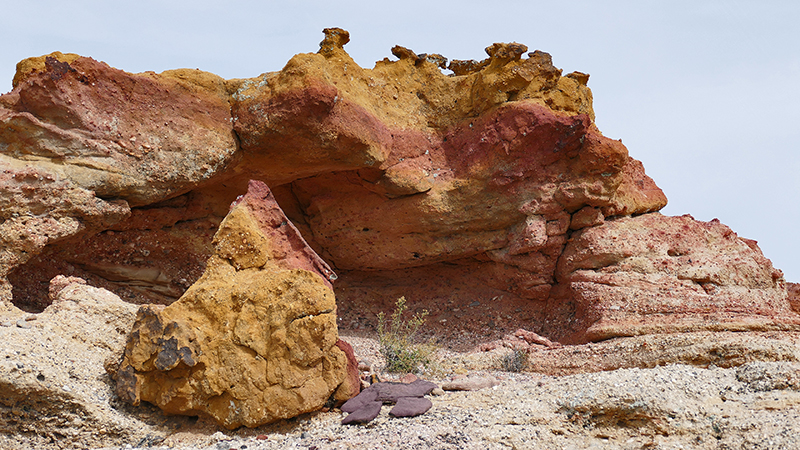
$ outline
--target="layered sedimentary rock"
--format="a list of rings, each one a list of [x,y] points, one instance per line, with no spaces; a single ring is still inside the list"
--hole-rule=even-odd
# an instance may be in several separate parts
[[[60,271],[115,290],[128,301],[170,303],[199,277],[212,250],[211,236],[234,198],[246,190],[250,179],[266,180],[281,207],[316,252],[341,275],[334,288],[343,307],[400,297],[448,306],[455,296],[461,304],[504,305],[525,323],[514,324],[550,338],[576,342],[622,335],[695,329],[776,329],[796,326],[781,276],[750,242],[700,238],[708,225],[680,218],[690,232],[670,232],[678,220],[652,214],[666,205],[666,197],[619,141],[605,138],[595,126],[587,75],[579,72],[563,75],[547,54],[516,43],[490,45],[486,61],[455,61],[397,46],[391,50],[398,60],[384,59],[372,69],[360,68],[343,49],[350,37],[344,30],[328,29],[317,53],[295,55],[282,70],[250,79],[226,80],[198,71],[173,71],[160,74],[129,74],[76,55],[55,55],[22,63],[12,92],[0,97],[1,160],[11,181],[0,187],[0,200],[25,205],[17,193],[31,191],[32,206],[20,206],[16,216],[4,207],[0,226],[20,231],[28,220],[59,222],[56,232],[34,227],[29,241],[9,240],[2,252],[0,280],[11,280],[3,298],[34,312],[45,306],[47,296],[36,288]],[[594,256],[593,245],[613,246],[622,227],[633,242],[650,239],[646,230],[666,230],[658,249],[699,243],[706,255],[725,251],[753,261],[748,275],[734,262],[718,263],[716,273],[686,278],[688,272],[704,270],[686,258],[663,255],[645,247],[618,247],[629,253],[606,260]],[[65,188],[45,194],[49,175]],[[717,283],[718,295],[701,288],[704,283]],[[744,297],[756,302],[745,310]],[[713,236],[726,233],[711,225]]]
[[[690,216],[668,217],[656,214],[620,218],[574,233],[560,258],[557,273],[558,287],[549,300],[554,310],[550,319],[559,325],[558,339],[563,340],[601,340],[619,336],[704,330],[726,331],[794,329],[800,321],[786,297],[786,286],[781,272],[773,268],[754,241],[738,237],[732,230],[718,221],[700,222]]]
[[[43,68],[18,75],[17,86],[12,92],[0,97],[0,139],[3,143],[2,162],[12,168],[36,161],[35,166],[52,173],[53,177],[70,181],[79,187],[93,192],[98,199],[120,199],[132,206],[151,204],[196,188],[230,163],[238,148],[231,125],[229,98],[223,79],[201,71],[180,70],[161,73],[129,74],[88,58],[78,57],[69,62],[46,56]]]
[[[345,378],[347,358],[336,344],[338,339],[334,297],[329,280],[336,277],[328,267],[308,246],[274,201],[269,189],[261,182],[251,182],[247,194],[235,203],[214,238],[215,251],[202,278],[191,287],[181,299],[167,307],[143,306],[139,311],[117,374],[117,391],[120,397],[134,404],[147,401],[172,414],[208,414],[226,427],[255,426],[320,409]]]
[[[75,238],[64,244],[67,248],[76,248],[75,242],[85,243],[85,236],[109,229],[131,215],[130,207],[149,205],[198,188],[235,159],[238,148],[231,124],[229,98],[222,79],[204,72],[184,70],[133,75],[85,57],[57,54],[20,63],[13,92],[0,96],[0,241],[0,294],[6,302],[10,299],[9,272],[56,243]],[[46,273],[36,282],[43,286],[55,273]],[[39,310],[47,305],[37,304],[28,309]],[[46,258],[48,263],[59,262],[62,258]],[[47,297],[39,292],[39,303]]]

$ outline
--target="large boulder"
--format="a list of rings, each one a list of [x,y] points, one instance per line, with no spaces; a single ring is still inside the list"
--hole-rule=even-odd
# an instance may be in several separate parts
[[[326,403],[345,378],[347,358],[337,345],[336,305],[330,282],[336,275],[308,246],[289,220],[283,214],[265,184],[253,180],[247,193],[235,203],[214,237],[215,253],[208,262],[204,275],[179,300],[167,307],[143,306],[139,311],[117,373],[117,391],[120,397],[136,405],[143,401],[153,403],[169,414],[208,414],[225,427],[255,426],[319,409]]]

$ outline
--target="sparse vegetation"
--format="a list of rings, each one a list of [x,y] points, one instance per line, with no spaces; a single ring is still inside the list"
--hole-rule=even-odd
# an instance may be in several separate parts
[[[418,333],[425,322],[428,311],[424,310],[413,315],[410,319],[406,320],[404,314],[408,308],[405,297],[400,297],[396,303],[395,309],[388,322],[383,312],[378,314],[378,333],[381,353],[386,360],[386,370],[390,372],[417,372],[422,368],[427,368],[432,362],[432,356],[435,351],[435,346],[429,342],[419,343]]]
[[[515,349],[511,352],[506,354],[502,357],[501,364],[503,370],[510,372],[522,372],[528,365],[528,351],[523,349]]]

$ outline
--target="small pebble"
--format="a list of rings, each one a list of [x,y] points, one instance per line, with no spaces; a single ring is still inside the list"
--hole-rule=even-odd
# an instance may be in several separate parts
[[[307,431],[306,433],[305,431],[301,433],[300,438],[303,439],[307,439],[311,437],[311,436]]]
[[[30,324],[24,319],[19,319],[16,324],[18,328],[28,329],[31,328],[31,324]]]
[[[0,323],[0,326],[5,327],[12,327],[13,325],[13,323],[9,321],[5,321],[5,322]]]
[[[417,376],[412,373],[409,373],[397,380],[403,383],[411,383],[417,380],[418,378]]]

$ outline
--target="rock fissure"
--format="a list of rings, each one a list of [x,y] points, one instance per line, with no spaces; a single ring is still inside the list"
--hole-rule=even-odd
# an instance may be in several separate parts
[[[292,322],[303,319],[307,318],[311,318],[312,319],[316,316],[317,316],[334,313],[334,309],[327,309],[329,310],[324,310],[313,313],[304,314],[296,317],[292,319]]]

